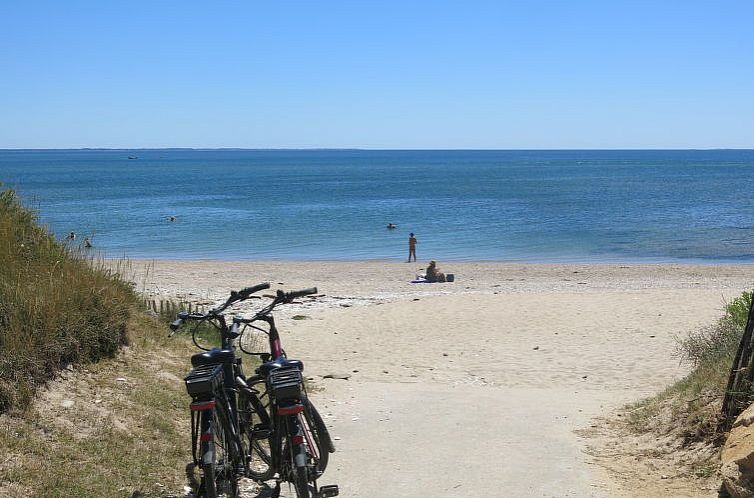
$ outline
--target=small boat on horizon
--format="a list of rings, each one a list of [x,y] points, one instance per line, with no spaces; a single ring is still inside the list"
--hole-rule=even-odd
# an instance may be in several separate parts
[[[134,160],[138,159],[138,156],[128,156],[129,161],[130,160]]]

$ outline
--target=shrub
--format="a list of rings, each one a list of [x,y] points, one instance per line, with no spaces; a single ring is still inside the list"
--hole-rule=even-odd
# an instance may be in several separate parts
[[[736,352],[745,327],[752,298],[752,292],[745,292],[724,307],[724,315],[713,325],[691,333],[687,338],[679,341],[678,351],[682,359],[690,362],[696,368],[706,364],[715,364],[721,360],[730,358],[731,364]]]

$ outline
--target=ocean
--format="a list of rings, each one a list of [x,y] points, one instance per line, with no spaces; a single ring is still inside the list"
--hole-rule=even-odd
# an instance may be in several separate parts
[[[61,239],[72,230],[78,234],[75,244],[90,236],[97,254],[117,258],[256,260],[406,260],[408,233],[416,233],[418,260],[462,261],[471,260],[546,262],[740,262],[754,263],[754,150],[478,151],[266,150],[201,150],[163,149],[155,150],[0,150],[0,183],[19,192],[25,204],[38,210],[40,220]]]

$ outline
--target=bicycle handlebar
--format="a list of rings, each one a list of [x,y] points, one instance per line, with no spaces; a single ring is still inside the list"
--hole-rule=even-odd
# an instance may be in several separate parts
[[[262,290],[269,289],[270,287],[270,282],[266,282],[257,285],[245,288],[241,290],[237,293],[239,297],[243,299],[247,298],[251,295]]]
[[[181,327],[186,320],[198,320],[206,318],[206,315],[196,314],[190,314],[186,311],[182,311],[177,314],[177,319],[170,323],[170,330],[175,331]]]
[[[267,289],[270,287],[270,283],[266,282],[257,285],[245,288],[239,291],[231,291],[230,296],[223,306],[218,309],[213,311],[218,312],[218,313],[226,308],[231,304],[240,301],[248,299],[251,295],[261,290]]]
[[[227,307],[236,302],[246,300],[253,294],[261,290],[270,288],[270,283],[266,282],[259,284],[244,288],[239,291],[231,291],[230,296],[224,304],[218,308],[212,309],[206,314],[200,314],[196,313],[192,314],[184,311],[177,313],[177,319],[170,323],[170,329],[174,332],[183,325],[186,320],[203,320],[220,315]]]
[[[177,319],[170,323],[170,330],[175,331],[181,327],[186,320],[204,320],[219,316],[227,307],[236,302],[242,301],[250,298],[252,294],[270,288],[270,283],[266,282],[259,284],[244,288],[239,291],[231,291],[230,296],[226,302],[221,306],[211,310],[207,314],[189,313],[184,311],[177,313]],[[277,304],[289,302],[297,298],[309,295],[316,294],[319,290],[315,287],[295,291],[285,292],[277,290],[277,296],[270,305],[257,314],[256,318],[270,312]]]

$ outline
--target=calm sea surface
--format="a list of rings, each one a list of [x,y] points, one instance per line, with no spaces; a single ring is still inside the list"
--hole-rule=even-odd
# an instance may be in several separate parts
[[[60,238],[70,231],[93,237],[94,247],[108,257],[319,260],[406,259],[408,232],[417,233],[419,260],[499,260],[597,262],[733,261],[754,263],[754,151],[336,151],[134,150],[16,151],[0,151],[0,182],[17,190],[27,204],[39,210],[41,220]],[[396,230],[385,229],[387,222],[397,224]]]

